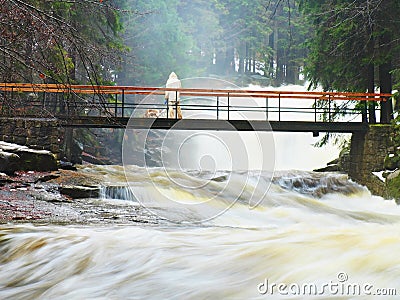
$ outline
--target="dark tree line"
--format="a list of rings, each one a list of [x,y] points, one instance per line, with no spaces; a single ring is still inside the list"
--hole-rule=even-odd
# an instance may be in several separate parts
[[[400,2],[395,0],[368,0],[364,1],[334,0],[302,0],[302,8],[312,27],[314,32],[308,43],[310,51],[306,64],[306,71],[313,86],[321,84],[325,90],[336,90],[368,92],[373,92],[378,90],[383,93],[392,93],[393,85],[398,85],[399,80],[398,75],[400,52],[400,18]],[[388,123],[393,117],[392,101],[388,101],[381,104],[381,123]],[[375,104],[369,103],[369,118],[371,122],[375,122]]]
[[[197,0],[190,1],[178,0],[86,0],[78,1],[0,0],[0,76],[2,82],[52,82],[135,85],[163,85],[170,71],[174,71],[182,77],[205,76],[212,74],[227,76],[259,74],[274,84],[297,83],[302,70],[312,86],[321,85],[325,90],[390,92],[399,85],[400,37],[400,2],[396,0]],[[388,122],[394,115],[389,101],[382,105],[381,122]],[[371,103],[369,107],[369,120],[375,122],[375,105]]]
[[[303,43],[309,30],[300,13],[297,0],[251,0],[195,0],[191,1],[175,0],[126,0],[129,6],[146,13],[139,17],[129,15],[124,17],[126,28],[124,35],[126,43],[132,50],[123,71],[119,76],[124,85],[130,83],[163,84],[168,75],[172,70],[184,77],[205,76],[212,74],[223,76],[233,76],[243,74],[260,74],[275,84],[298,82],[299,73],[303,67],[306,53]]]
[[[76,83],[81,82],[98,84],[110,79],[110,69],[114,68],[124,47],[117,35],[122,28],[119,18],[120,11],[114,7],[121,1],[109,2],[84,0],[78,1],[38,1],[0,0],[0,76],[2,82],[42,82],[46,80],[50,82]]]
[[[172,69],[184,77],[214,74],[224,76],[239,74],[261,74],[276,84],[297,82],[306,53],[303,44],[308,30],[300,15],[297,0],[252,0],[196,0],[192,1],[174,0],[128,0],[38,1],[0,0],[0,75],[3,81],[42,82],[44,77],[52,82],[91,83],[95,84],[116,82],[122,84],[161,84]]]

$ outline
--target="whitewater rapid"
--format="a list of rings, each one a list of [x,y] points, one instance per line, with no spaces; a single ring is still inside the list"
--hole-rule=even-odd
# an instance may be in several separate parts
[[[145,204],[161,223],[151,224],[104,226],[76,225],[63,226],[51,225],[9,224],[0,226],[0,299],[282,299],[304,299],[312,295],[314,299],[373,299],[384,293],[384,299],[396,299],[400,292],[400,260],[399,255],[400,209],[395,202],[372,196],[366,188],[348,180],[346,175],[333,173],[323,174],[296,171],[280,172],[271,177],[269,173],[223,172],[216,175],[204,174],[195,178],[170,171],[167,175],[159,169],[134,168],[127,178],[138,183],[129,188],[123,180],[125,176],[123,168],[115,166],[99,166],[86,169],[82,172],[102,174],[105,185],[100,202],[122,206]],[[208,183],[193,192],[188,186]],[[167,183],[179,179],[183,180],[174,187]],[[263,199],[258,203],[251,203],[257,196]],[[166,200],[175,199],[174,206]],[[153,199],[162,195],[165,199]]]

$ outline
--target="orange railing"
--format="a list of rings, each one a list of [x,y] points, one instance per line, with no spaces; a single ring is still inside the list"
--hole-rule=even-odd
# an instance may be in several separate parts
[[[116,94],[120,95],[137,94],[147,95],[152,94],[164,94],[165,91],[178,91],[183,96],[219,96],[242,97],[246,96],[267,98],[285,98],[306,99],[331,100],[375,101],[385,101],[393,94],[375,93],[337,92],[295,91],[279,91],[257,90],[235,89],[204,89],[182,88],[178,89],[170,88],[151,87],[129,86],[112,86],[90,85],[49,84],[12,83],[0,83],[0,91],[15,92],[37,92],[60,93],[93,94]]]
[[[324,121],[332,121],[331,115],[338,112],[342,109],[343,114],[347,113],[345,105],[335,105],[336,101],[365,101],[365,109],[350,109],[351,113],[362,114],[364,122],[366,117],[366,101],[386,101],[392,94],[373,93],[329,92],[278,91],[237,89],[204,89],[182,88],[178,89],[170,88],[130,86],[112,86],[53,84],[7,83],[0,83],[0,106],[4,107],[10,99],[14,99],[18,95],[29,93],[42,96],[36,103],[44,108],[49,107],[49,103],[56,100],[48,95],[54,94],[75,95],[73,101],[68,98],[53,104],[53,114],[82,114],[83,110],[87,111],[94,108],[98,109],[98,115],[106,115],[114,117],[126,117],[130,109],[144,109],[153,108],[169,111],[168,103],[139,103],[135,101],[126,101],[129,95],[164,95],[166,91],[172,91],[180,94],[181,98],[186,97],[206,97],[215,99],[214,103],[198,105],[181,103],[182,110],[215,110],[217,119],[224,118],[229,120],[233,112],[254,111],[263,112],[267,120],[274,112],[280,122],[283,112],[306,112],[313,113],[315,121],[323,115],[329,115]],[[293,106],[285,106],[283,101],[296,100],[312,100],[314,104],[305,108],[300,108]],[[256,101],[257,105],[245,103],[244,98],[265,99],[262,105]],[[92,95],[92,99],[88,99],[83,95]],[[113,97],[111,102],[107,97]],[[233,103],[232,98],[238,99]],[[57,107],[60,103],[63,108]],[[317,103],[326,103],[321,105]],[[18,110],[17,106],[14,111]]]

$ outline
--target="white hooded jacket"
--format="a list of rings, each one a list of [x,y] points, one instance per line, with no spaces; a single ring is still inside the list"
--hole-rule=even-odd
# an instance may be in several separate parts
[[[181,81],[179,80],[177,75],[173,72],[169,75],[169,77],[166,83],[166,88],[181,88]],[[176,100],[179,101],[180,97],[179,92],[177,93],[174,91],[166,91],[165,94],[165,98],[170,104],[174,104]]]

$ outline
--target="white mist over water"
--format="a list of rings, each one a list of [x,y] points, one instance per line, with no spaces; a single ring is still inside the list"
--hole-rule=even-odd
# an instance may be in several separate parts
[[[339,147],[330,143],[320,148],[313,146],[324,136],[322,131],[319,137],[313,137],[312,132],[299,132],[295,133],[287,132],[274,132],[273,136],[275,145],[275,170],[304,170],[309,171],[323,167],[329,162],[337,158],[340,151]],[[255,85],[250,85],[248,89],[253,90],[286,91],[298,91],[307,92],[307,84],[304,85],[286,85],[278,87],[263,87]],[[287,99],[282,102],[282,106],[293,107],[310,108],[313,104],[313,100],[305,100]],[[309,115],[294,113],[285,113],[282,118],[285,120],[296,120],[313,121],[314,115]],[[269,103],[271,104],[276,106],[276,103]],[[342,136],[349,136],[349,134],[345,134]],[[315,91],[320,91],[320,89],[316,89]],[[274,115],[270,117],[273,119]]]
[[[337,146],[329,144],[320,148],[312,146],[322,138],[325,133],[321,132],[319,137],[313,137],[312,132],[254,132],[224,131],[197,132],[181,130],[171,130],[166,133],[162,131],[159,135],[163,141],[163,146],[160,150],[162,156],[160,160],[166,168],[187,169],[224,170],[311,170],[323,167],[329,162],[338,157],[340,150]],[[184,118],[216,119],[216,112],[208,110],[190,110],[194,107],[185,107],[185,105],[195,105],[199,109],[205,104],[210,105],[216,105],[216,98],[183,98],[181,100]],[[187,88],[240,89],[235,85],[229,82],[213,78],[192,78],[182,80],[182,87]],[[231,112],[231,119],[265,120],[266,115],[261,108],[257,111]],[[307,91],[306,85],[289,85],[278,87],[263,87],[251,85],[243,89],[255,90],[282,91]],[[314,101],[307,99],[288,99],[282,99],[282,107],[295,107],[311,110]],[[265,107],[265,99],[246,97],[248,98],[231,98],[230,106],[247,104],[256,107]],[[133,145],[139,145],[140,150],[146,147],[148,132],[154,132],[151,130],[141,130],[143,138],[139,141],[133,137],[138,135],[138,130],[131,131],[127,130],[126,135]],[[284,112],[280,115],[282,120],[292,120],[314,121],[314,113],[302,113]],[[148,105],[154,102],[163,103],[163,96],[151,95],[143,101]],[[278,120],[278,114],[270,112],[268,116],[268,120]],[[269,106],[278,107],[278,99],[269,99]],[[220,119],[227,119],[227,113],[223,111],[219,115]],[[226,99],[220,97],[220,105],[227,105]],[[142,115],[145,111],[139,109],[133,115]],[[144,161],[132,163],[142,166],[147,165]],[[126,156],[130,155],[131,149],[129,147]],[[265,128],[270,128],[270,125],[266,122]],[[179,127],[179,123],[175,126]]]
[[[274,137],[269,122],[263,122],[261,130],[255,131],[240,131],[235,128],[227,120],[248,120],[251,127],[251,120],[266,120],[265,112],[258,108],[257,100],[251,97],[199,96],[180,96],[180,103],[184,119],[199,119],[203,120],[219,118],[221,126],[230,129],[203,131],[188,130],[179,120],[170,130],[155,130],[148,128],[139,130],[134,127],[136,117],[143,116],[145,111],[142,107],[147,107],[158,104],[163,103],[164,94],[151,94],[143,99],[140,106],[133,112],[125,131],[122,154],[123,164],[128,165],[148,166],[152,167],[159,166],[167,169],[190,170],[212,171],[216,172],[222,170],[233,171],[262,170],[272,172],[275,168],[275,148]],[[241,89],[234,84],[220,79],[206,77],[182,79],[182,87],[187,88],[224,90]],[[166,109],[160,111],[161,118],[166,116]],[[228,105],[231,109],[228,114]],[[259,110],[254,112],[253,108]],[[247,107],[249,111],[242,107]],[[225,125],[221,125],[226,120]],[[217,107],[221,108],[218,112]],[[138,153],[142,155],[133,155]]]
[[[275,149],[275,166],[276,170],[304,170],[309,171],[320,168],[325,167],[327,163],[339,157],[340,149],[335,145],[329,144],[320,148],[313,145],[321,139],[323,133],[321,133],[320,137],[313,137],[311,133],[278,133],[274,132]]]

